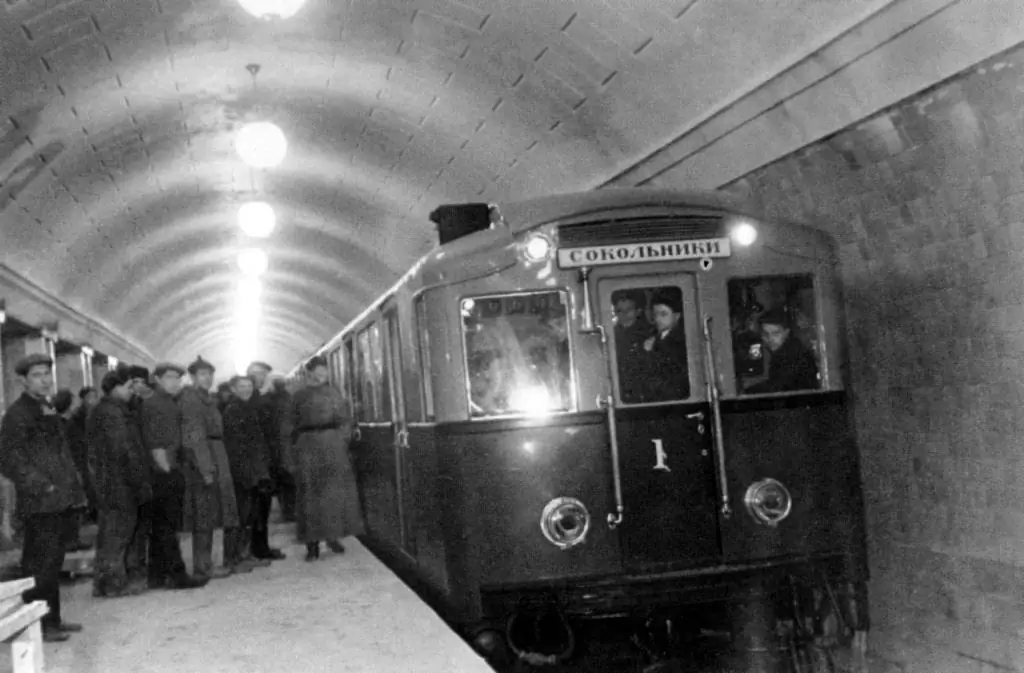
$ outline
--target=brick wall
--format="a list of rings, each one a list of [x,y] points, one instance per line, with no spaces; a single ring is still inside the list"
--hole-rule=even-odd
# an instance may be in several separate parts
[[[976,67],[885,112],[734,182],[725,189],[745,194],[768,215],[801,220],[829,228],[839,239],[848,307],[853,386],[870,532],[873,653],[903,670],[925,673],[1024,670],[1024,47]]]

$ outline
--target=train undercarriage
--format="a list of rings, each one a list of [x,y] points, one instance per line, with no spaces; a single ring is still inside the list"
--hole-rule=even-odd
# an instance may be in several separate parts
[[[831,560],[710,576],[701,581],[671,581],[580,585],[547,589],[504,589],[484,594],[485,611],[496,617],[462,631],[473,645],[500,673],[602,671],[649,673],[701,672],[712,673],[844,673],[864,670],[868,624],[865,583],[841,571],[843,563]]]

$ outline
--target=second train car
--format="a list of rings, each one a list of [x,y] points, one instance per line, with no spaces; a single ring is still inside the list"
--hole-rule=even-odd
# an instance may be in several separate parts
[[[742,649],[766,653],[757,668],[774,671],[799,636],[821,640],[823,628],[840,637],[867,629],[864,520],[857,451],[844,372],[844,329],[834,244],[825,233],[805,226],[767,221],[748,213],[723,194],[620,188],[507,203],[442,205],[432,214],[440,244],[317,353],[329,359],[334,383],[347,395],[356,421],[355,459],[368,531],[366,543],[416,586],[484,655],[509,650],[527,660],[552,661],[571,657],[574,624],[587,618],[624,617],[659,632],[697,605],[736,604]],[[539,622],[552,617],[563,638],[538,644]],[[783,643],[777,623],[798,624]]]

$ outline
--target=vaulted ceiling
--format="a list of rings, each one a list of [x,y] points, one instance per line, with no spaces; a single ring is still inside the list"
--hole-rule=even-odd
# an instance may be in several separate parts
[[[6,263],[82,311],[110,323],[160,356],[185,362],[199,353],[228,369],[233,365],[233,288],[240,275],[234,257],[248,242],[235,222],[239,205],[252,198],[269,202],[277,213],[278,227],[262,245],[269,255],[258,356],[285,368],[340,328],[435,243],[426,214],[441,202],[525,197],[594,187],[640,160],[891,0],[630,0],[311,0],[290,19],[263,22],[231,0],[5,0],[0,5],[0,239]],[[235,153],[233,137],[243,123],[269,119],[282,128],[290,145],[284,163],[268,170],[250,170]]]

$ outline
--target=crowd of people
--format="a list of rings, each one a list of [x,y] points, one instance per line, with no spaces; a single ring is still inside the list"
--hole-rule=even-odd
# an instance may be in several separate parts
[[[273,497],[278,497],[284,519],[295,522],[309,562],[318,559],[322,542],[336,553],[344,553],[343,536],[363,534],[363,522],[355,476],[348,448],[353,426],[348,404],[330,383],[326,359],[317,356],[306,363],[307,382],[292,395],[267,363],[256,362],[211,393],[216,368],[200,356],[187,367],[165,362],[149,369],[122,363],[104,375],[99,390],[80,390],[81,405],[72,410],[73,394],[63,389],[51,397],[53,360],[35,353],[16,363],[15,372],[25,391],[7,410],[0,427],[0,472],[15,485],[17,518],[22,532],[21,573],[35,578],[35,587],[24,594],[25,601],[46,600],[50,611],[41,619],[45,642],[65,641],[82,626],[61,619],[60,578],[67,551],[87,546],[78,541],[82,522],[89,517],[98,522],[92,596],[99,598],[125,597],[160,589],[199,589],[211,580],[249,572],[286,558],[284,552],[271,546],[269,520]],[[186,569],[178,533],[191,534],[192,573]],[[223,529],[223,565],[213,565],[214,530]]]

